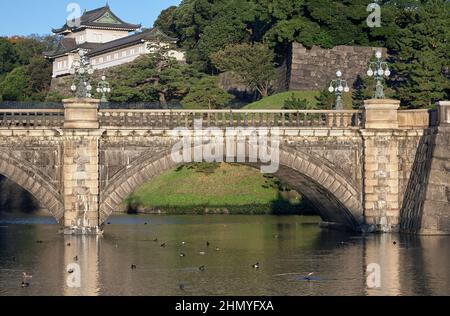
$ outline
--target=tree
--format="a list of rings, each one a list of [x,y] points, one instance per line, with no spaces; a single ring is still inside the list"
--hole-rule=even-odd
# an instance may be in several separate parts
[[[153,102],[158,101],[164,108],[167,104],[167,100],[180,99],[184,97],[188,92],[189,88],[193,81],[201,76],[190,66],[179,62],[170,56],[170,48],[162,44],[155,45],[150,46],[151,53],[140,57],[133,62],[116,68],[111,71],[111,77],[112,93],[110,100],[114,102]]]
[[[35,56],[30,59],[29,64],[26,68],[27,84],[33,100],[43,101],[45,99],[46,95],[50,88],[52,75],[52,66],[50,62],[42,56]]]
[[[368,88],[366,81],[359,75],[358,75],[356,80],[353,85],[352,100],[352,105],[353,109],[362,109],[364,105],[364,101],[372,98],[372,94],[373,94]]]
[[[428,107],[438,101],[449,97],[450,85],[449,67],[450,63],[450,2],[443,0],[429,0],[419,6],[410,14],[413,22],[408,24],[402,31],[397,43],[394,68],[396,76],[392,86],[397,90],[397,95],[402,101],[402,105],[412,108]]]
[[[274,53],[265,44],[239,44],[228,46],[223,50],[212,55],[211,58],[215,66],[222,71],[228,71],[233,73],[240,81],[251,89],[256,89],[262,97],[268,96],[270,91],[271,85],[276,76],[274,61]]]
[[[21,38],[15,40],[14,48],[18,56],[18,60],[21,65],[26,65],[30,64],[33,57],[42,55],[45,48],[45,44],[43,40],[37,36],[30,36]]]
[[[295,97],[295,94],[293,93],[290,98],[285,100],[284,105],[284,109],[289,110],[306,110],[310,109],[310,105],[309,105],[307,100],[306,99],[302,99]]]
[[[188,94],[182,101],[182,105],[187,108],[198,108],[219,109],[225,107],[234,97],[228,93],[222,88],[219,85],[218,78],[211,76],[206,76],[193,85]]]
[[[0,83],[0,94],[3,100],[8,101],[25,101],[30,99],[31,94],[29,90],[27,75],[27,66],[22,66],[16,68],[6,75],[5,79]]]
[[[18,57],[13,45],[11,43],[8,39],[4,38],[0,38],[0,81],[5,74],[11,71],[18,65],[19,57]]]
[[[317,103],[317,109],[322,110],[331,110],[335,108],[336,102],[336,97],[334,93],[331,93],[327,90],[329,89],[325,89],[320,92],[320,95],[316,97]]]
[[[176,6],[172,6],[162,11],[161,12],[154,24],[154,27],[156,27],[166,34],[170,36],[177,36],[176,32],[175,31],[175,27],[174,14],[177,9],[177,7]]]

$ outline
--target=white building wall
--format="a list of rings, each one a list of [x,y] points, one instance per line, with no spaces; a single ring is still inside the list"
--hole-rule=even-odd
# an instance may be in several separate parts
[[[133,61],[140,56],[150,53],[148,46],[148,42],[140,43],[133,46],[92,57],[90,61],[92,66],[95,70],[101,70],[122,65]],[[61,76],[70,74],[70,70],[73,62],[76,58],[76,54],[70,54],[67,56],[58,58],[53,61],[53,77]],[[173,50],[169,51],[169,55],[179,61],[185,62],[185,56],[184,52]]]
[[[90,29],[86,29],[75,33],[70,33],[64,37],[69,38],[73,38],[76,40],[77,44],[81,44],[86,42],[95,43],[104,43],[119,39],[125,37],[129,35],[129,31],[112,30]]]
[[[87,29],[86,32],[86,40],[87,42],[98,43],[105,43],[125,37],[129,35],[129,31],[111,30],[91,29]]]
[[[132,46],[100,55],[91,58],[91,63],[94,69],[104,69],[117,66],[134,61],[137,58],[145,53],[144,44],[139,44]]]

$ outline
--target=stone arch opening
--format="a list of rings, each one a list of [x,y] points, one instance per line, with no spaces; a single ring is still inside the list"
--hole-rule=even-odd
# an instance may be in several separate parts
[[[337,223],[356,231],[364,222],[364,217],[362,203],[362,195],[354,183],[341,174],[328,162],[303,152],[280,148],[280,169],[274,175],[283,180],[300,193],[316,207],[322,219],[327,222]],[[104,223],[126,198],[138,188],[156,176],[179,165],[172,160],[170,151],[165,151],[158,154],[150,153],[143,155],[129,166],[115,175],[101,192],[99,222]]]
[[[64,206],[59,193],[49,181],[32,166],[28,163],[14,158],[9,154],[4,152],[0,154],[0,174],[4,176],[24,189],[28,192],[39,202],[41,206],[49,211],[59,224],[61,222],[64,215]]]

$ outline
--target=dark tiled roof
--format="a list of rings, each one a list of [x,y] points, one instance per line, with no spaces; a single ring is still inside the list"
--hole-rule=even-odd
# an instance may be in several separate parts
[[[128,47],[144,41],[150,41],[159,39],[164,41],[176,43],[177,39],[168,36],[158,29],[154,28],[152,29],[141,32],[119,39],[109,42],[100,45],[89,52],[88,56],[95,56],[122,48]]]
[[[78,45],[77,44],[75,40],[76,39],[68,38],[63,38],[58,44],[57,48],[53,51],[48,52],[44,52],[44,56],[46,56],[50,58],[52,58],[72,52],[77,50],[78,49],[82,49],[91,50],[96,48],[101,45],[103,44],[99,43],[94,43],[86,42],[82,44]]]
[[[89,51],[88,56],[92,57],[95,56],[126,47],[132,46],[144,41],[160,40],[172,43],[177,42],[177,39],[168,36],[157,28],[152,29],[137,33],[129,36],[105,43],[91,43],[87,42],[79,45],[77,45],[75,39],[71,38],[63,38],[59,43],[57,47],[54,51],[44,53],[44,55],[50,58],[54,58],[58,56],[73,52],[79,49],[85,49]]]
[[[119,18],[111,11],[108,5],[107,6],[93,10],[84,12],[80,19],[80,27],[69,27],[66,23],[63,27],[56,29],[51,30],[56,34],[71,31],[76,31],[87,27],[106,28],[110,28],[126,30],[130,30],[130,31],[139,29],[142,26],[139,24],[133,24],[125,22]],[[98,19],[102,18],[106,13],[111,17],[119,23],[98,22]]]

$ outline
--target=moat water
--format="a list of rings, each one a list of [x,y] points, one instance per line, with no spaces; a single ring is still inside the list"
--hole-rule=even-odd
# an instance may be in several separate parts
[[[318,224],[321,220],[315,217],[231,216],[113,216],[102,237],[68,237],[57,234],[59,228],[50,217],[18,214],[0,215],[0,295],[172,295],[181,296],[200,295],[289,296],[325,295],[450,295],[450,237],[422,237],[402,235],[358,235],[321,229]],[[368,289],[366,267],[374,263],[381,267],[380,288]],[[79,267],[80,283],[73,283],[79,272],[67,273],[67,266],[74,263]],[[26,289],[21,286],[23,271],[32,276]],[[313,276],[309,281],[304,278],[312,272]],[[256,269],[251,266],[258,262],[261,268]],[[200,266],[205,266],[205,271],[200,271]]]

